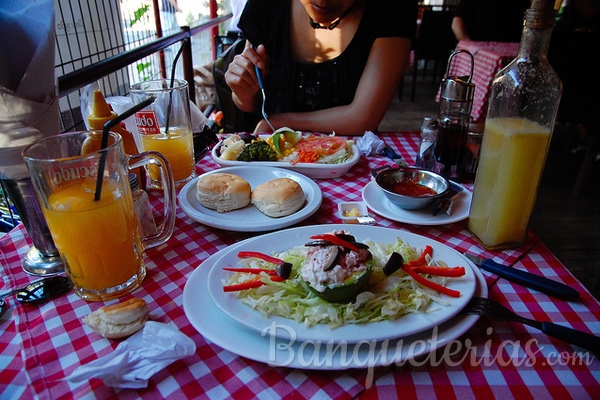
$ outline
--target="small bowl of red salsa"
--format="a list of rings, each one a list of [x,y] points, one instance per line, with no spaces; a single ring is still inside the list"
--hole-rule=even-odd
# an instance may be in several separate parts
[[[390,202],[406,210],[416,210],[423,209],[434,206],[449,193],[451,187],[449,181],[440,175],[428,170],[410,167],[389,168],[379,172],[375,177],[375,181],[378,186],[384,193]]]

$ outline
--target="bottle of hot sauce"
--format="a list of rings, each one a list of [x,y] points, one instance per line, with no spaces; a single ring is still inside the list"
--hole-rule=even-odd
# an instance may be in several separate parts
[[[90,129],[95,130],[103,130],[104,124],[118,116],[118,115],[107,102],[100,90],[94,90],[93,112],[87,118]],[[125,153],[129,155],[134,155],[139,153],[137,146],[132,133],[127,130],[119,123],[110,130],[121,135]],[[141,188],[145,190],[146,183],[145,172],[143,168],[137,168],[131,172],[133,172],[137,175]]]
[[[475,180],[473,198],[469,218],[468,228],[486,248],[493,249],[519,247],[525,243],[528,224],[533,210],[555,122],[562,90],[561,81],[548,62],[547,55],[555,15],[554,0],[533,0],[531,8],[526,11],[524,27],[518,54],[514,60],[496,75],[492,83],[489,106],[483,135],[479,165]]]

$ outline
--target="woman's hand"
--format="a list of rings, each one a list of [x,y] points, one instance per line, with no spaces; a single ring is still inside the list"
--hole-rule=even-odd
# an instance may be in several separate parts
[[[242,53],[235,56],[228,69],[225,74],[225,79],[233,93],[232,97],[238,108],[249,113],[258,110],[260,106],[261,96],[258,81],[255,70],[255,65],[263,71],[263,76],[268,73],[267,64],[267,57],[264,46],[260,45],[255,49],[250,46],[248,41],[246,47]]]

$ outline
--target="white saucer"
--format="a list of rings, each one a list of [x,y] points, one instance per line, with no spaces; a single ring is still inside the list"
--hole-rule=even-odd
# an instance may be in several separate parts
[[[390,202],[381,189],[375,183],[371,181],[363,188],[362,195],[363,200],[372,211],[386,218],[399,222],[420,225],[440,225],[454,223],[462,220],[468,217],[472,198],[472,194],[469,190],[462,186],[463,190],[454,201],[452,213],[448,215],[442,212],[435,216],[428,210],[416,210],[412,211],[403,209],[396,205]]]

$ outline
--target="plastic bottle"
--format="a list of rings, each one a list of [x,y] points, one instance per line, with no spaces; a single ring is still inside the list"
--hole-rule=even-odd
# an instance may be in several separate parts
[[[87,117],[89,127],[93,130],[102,130],[106,123],[119,115],[112,110],[110,106],[106,101],[101,91],[96,89],[94,92],[93,113]],[[119,124],[114,127],[110,130],[121,135],[123,139],[124,152],[129,155],[134,155],[139,153],[137,146],[132,133]],[[143,188],[145,187],[145,174],[143,168],[138,168],[134,170]]]
[[[525,12],[525,22],[518,55],[514,60],[496,75],[492,83],[489,107],[483,137],[479,165],[476,177],[468,227],[483,246],[489,249],[520,247],[525,243],[528,224],[533,210],[551,138],[562,90],[562,83],[546,59],[555,13],[553,8],[554,0],[533,0],[532,7]]]

